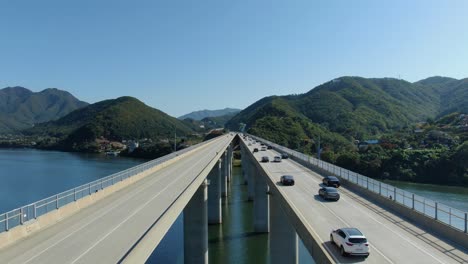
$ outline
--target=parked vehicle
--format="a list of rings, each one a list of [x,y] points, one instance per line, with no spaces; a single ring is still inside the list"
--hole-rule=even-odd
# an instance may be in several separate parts
[[[261,151],[266,151],[267,150],[265,146],[262,146],[261,149]]]
[[[322,198],[327,199],[329,199],[337,201],[340,199],[340,195],[337,188],[331,187],[324,187],[319,189],[319,194]]]
[[[282,153],[281,156],[282,159],[288,159],[289,157],[290,156],[286,153]]]
[[[282,177],[281,175],[280,181],[282,185],[289,185],[291,186],[295,184],[295,181],[293,176],[291,175],[283,175]]]
[[[253,151],[254,152],[258,152],[259,151],[258,148],[254,148]]]
[[[323,183],[324,185],[337,188],[340,187],[340,182],[338,178],[334,176],[327,176],[323,178]]]
[[[272,146],[268,145],[267,148],[268,149],[272,149]]]
[[[268,156],[264,156],[261,158],[261,162],[269,162],[269,157]]]
[[[273,161],[276,162],[281,162],[281,157],[279,156],[275,156]]]
[[[355,255],[367,257],[370,255],[369,244],[365,236],[356,228],[340,228],[332,231],[330,235],[330,241],[338,246],[340,250],[341,255],[345,256],[350,255]]]

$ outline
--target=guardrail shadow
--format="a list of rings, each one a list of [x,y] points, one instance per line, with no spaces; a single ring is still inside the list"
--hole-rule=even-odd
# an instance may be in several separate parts
[[[339,249],[335,244],[330,241],[327,241],[322,243],[323,247],[328,250],[330,254],[334,256],[338,261],[338,263],[358,263],[365,262],[367,258],[360,256],[347,256],[345,257],[341,256]]]

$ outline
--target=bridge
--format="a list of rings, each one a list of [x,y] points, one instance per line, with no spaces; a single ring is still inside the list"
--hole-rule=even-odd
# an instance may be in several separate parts
[[[222,224],[221,198],[228,195],[234,146],[241,149],[243,175],[248,187],[249,198],[254,204],[254,226],[256,232],[269,233],[271,263],[298,263],[298,238],[302,241],[311,255],[317,263],[347,263],[356,262],[379,263],[468,263],[468,253],[467,214],[434,202],[423,200],[392,187],[256,137],[228,134],[130,169],[9,212],[0,216],[0,263],[144,263],[154,250],[179,215],[184,212],[184,258],[186,263],[208,263],[208,245],[207,224]],[[342,257],[336,247],[330,243],[329,235],[332,228],[357,226],[369,239],[371,255],[366,259]],[[317,196],[323,174],[339,176],[343,183],[340,202],[325,202]],[[261,156],[272,157],[280,153],[288,153],[291,158],[278,163],[259,163]],[[283,186],[278,183],[280,175],[293,174],[297,182],[295,186]],[[253,153],[253,148],[260,146],[260,141],[269,144],[273,149]],[[388,199],[389,193],[394,198]]]

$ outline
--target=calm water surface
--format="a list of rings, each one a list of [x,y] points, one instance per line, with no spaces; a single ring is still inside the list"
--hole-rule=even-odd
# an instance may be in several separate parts
[[[448,186],[434,185],[426,184],[412,183],[397,181],[386,181],[384,182],[394,186],[401,189],[432,200],[460,210],[468,213],[468,188]]]
[[[244,264],[265,264],[269,263],[268,249],[268,234],[258,234],[254,232],[253,219],[253,202],[247,201],[247,187],[243,183],[243,179],[240,167],[233,167],[233,179],[229,187],[230,192],[228,197],[223,199],[223,225],[209,225],[209,239],[208,243],[209,251],[209,263]],[[146,263],[151,264],[163,263],[166,264],[180,264],[184,263],[183,249],[183,214],[181,214]],[[299,239],[299,263],[304,264],[315,263],[301,241]]]
[[[144,160],[89,154],[84,154],[34,150],[0,149],[0,213],[10,210],[114,173],[137,165],[144,162]],[[230,197],[223,199],[223,225],[209,225],[209,253],[210,263],[232,263],[261,264],[269,262],[268,250],[268,234],[255,234],[253,226],[253,203],[247,201],[247,189],[243,182],[240,168],[234,166],[233,175],[233,180],[230,185]],[[387,182],[397,187],[462,210],[468,211],[468,188],[462,188],[398,182]],[[146,263],[182,264],[184,260],[183,251],[183,215],[181,214]],[[314,263],[299,239],[299,264]]]
[[[0,149],[0,214],[19,207],[42,199],[67,190],[137,165],[146,161],[144,160],[117,157],[112,157],[96,154],[90,154],[72,153],[52,151],[43,151],[31,149]]]

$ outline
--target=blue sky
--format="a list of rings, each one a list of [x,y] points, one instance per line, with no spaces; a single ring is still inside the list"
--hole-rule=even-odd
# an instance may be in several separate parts
[[[468,1],[410,1],[406,0],[378,1],[335,1],[217,0],[187,1],[177,0],[155,1],[84,0],[76,1],[52,0],[2,0],[0,6],[0,87],[21,86],[37,91],[52,87],[69,91],[78,98],[91,103],[126,95],[132,96],[173,116],[179,116],[195,110],[230,107],[243,108],[266,96],[304,93],[318,85],[337,77],[347,75],[369,77],[398,77],[413,82],[436,74],[460,79],[468,77]]]

